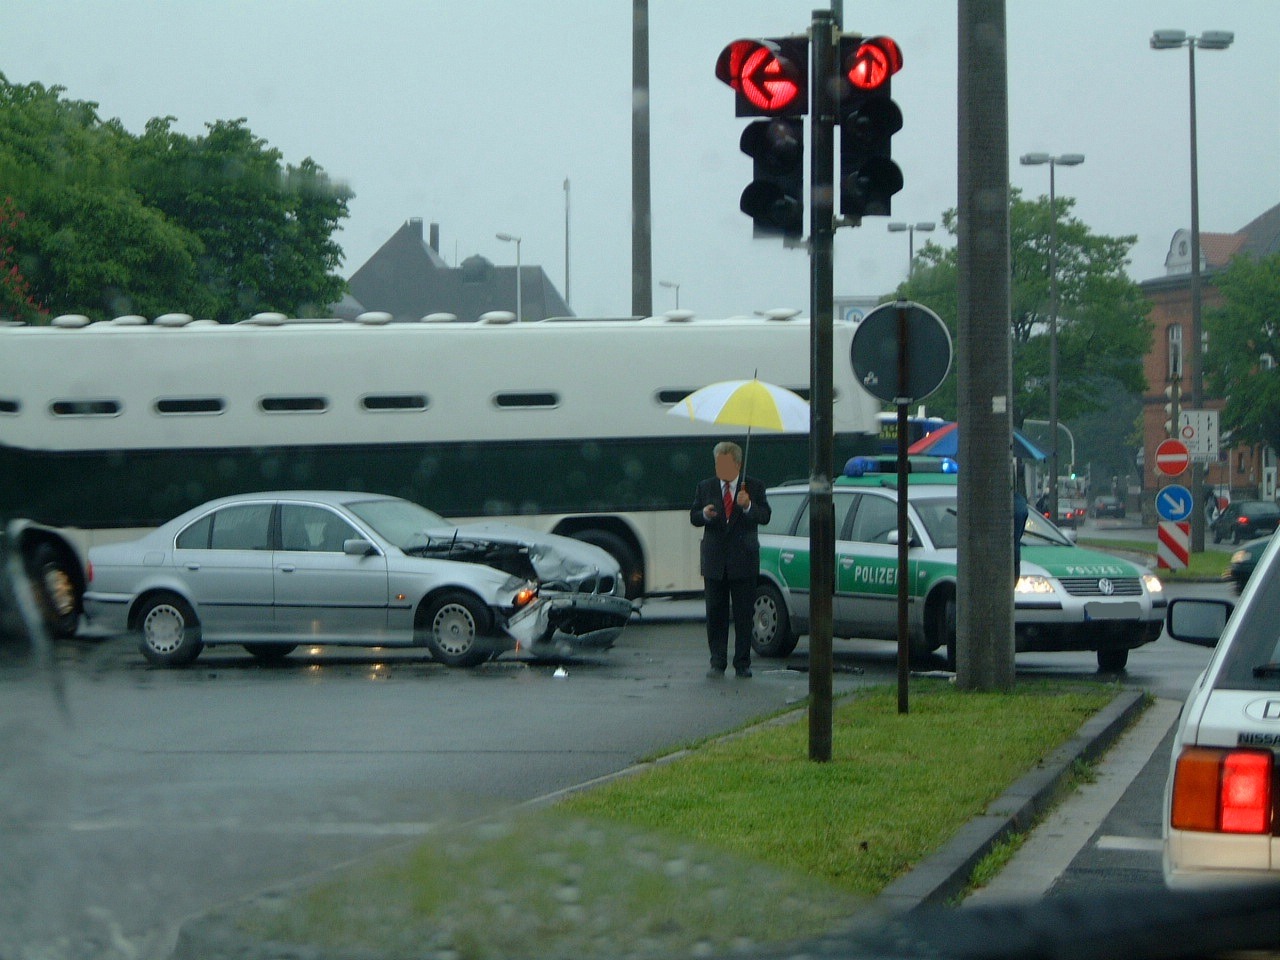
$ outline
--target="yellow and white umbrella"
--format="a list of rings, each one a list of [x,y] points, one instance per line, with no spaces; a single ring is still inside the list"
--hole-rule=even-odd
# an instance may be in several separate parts
[[[809,403],[791,390],[754,378],[749,380],[720,381],[700,388],[679,401],[668,411],[670,415],[684,417],[692,421],[747,427],[747,451],[749,447],[751,429],[756,427],[783,432],[807,432],[810,424]],[[743,473],[745,474],[746,458],[744,453]]]

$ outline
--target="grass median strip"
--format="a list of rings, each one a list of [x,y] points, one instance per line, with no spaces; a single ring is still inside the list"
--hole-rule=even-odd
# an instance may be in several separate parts
[[[909,714],[897,715],[895,687],[876,688],[836,704],[831,763],[807,760],[807,723],[773,723],[697,747],[683,757],[569,797],[555,806],[508,819],[443,830],[397,856],[356,868],[281,900],[243,910],[235,922],[252,938],[405,956],[491,957],[652,956],[733,950],[746,944],[775,943],[823,933],[947,841],[959,828],[1075,732],[1117,693],[1111,685],[1026,683],[1005,694],[960,694],[947,682],[914,680]]]

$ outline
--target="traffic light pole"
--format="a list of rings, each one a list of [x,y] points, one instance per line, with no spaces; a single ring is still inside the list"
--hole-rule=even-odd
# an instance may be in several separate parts
[[[811,95],[810,262],[811,290],[810,525],[811,550],[809,680],[809,759],[824,762],[832,760],[833,608],[835,565],[835,542],[833,492],[833,299],[834,179],[835,76],[836,24],[832,10],[814,10],[811,39]]]

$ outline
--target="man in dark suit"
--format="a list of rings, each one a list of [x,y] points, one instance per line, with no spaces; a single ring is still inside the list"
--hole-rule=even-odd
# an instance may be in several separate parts
[[[742,449],[734,442],[721,442],[714,447],[715,477],[700,481],[690,514],[692,525],[704,528],[701,550],[701,572],[704,578],[707,632],[710,655],[709,678],[721,678],[727,666],[728,632],[731,614],[735,633],[733,664],[738,678],[749,678],[754,598],[759,569],[759,546],[757,528],[769,521],[771,514],[763,482],[741,475]]]

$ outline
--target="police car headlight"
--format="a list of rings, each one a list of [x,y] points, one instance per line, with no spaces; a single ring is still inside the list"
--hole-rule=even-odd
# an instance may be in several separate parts
[[[1148,592],[1154,594],[1163,592],[1163,586],[1160,580],[1154,574],[1143,574],[1142,580],[1144,585]]]
[[[1020,577],[1017,583],[1015,592],[1019,594],[1053,594],[1055,590],[1052,579],[1038,575],[1028,575]]]

